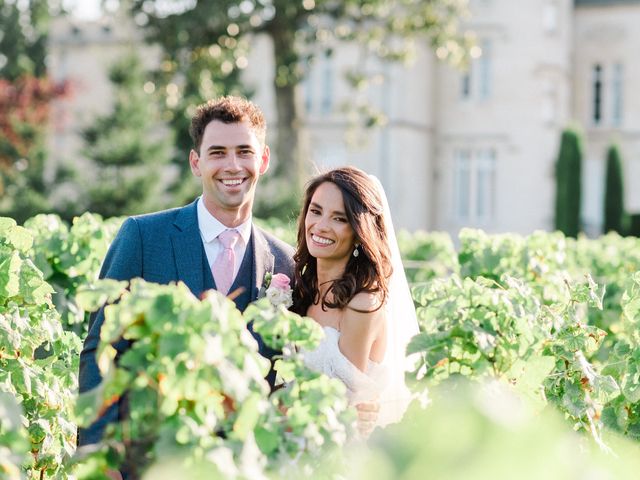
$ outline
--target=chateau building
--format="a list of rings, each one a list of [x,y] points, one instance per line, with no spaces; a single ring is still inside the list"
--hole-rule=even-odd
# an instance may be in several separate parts
[[[601,231],[606,149],[615,140],[622,153],[627,211],[640,213],[640,96],[633,87],[640,81],[640,29],[640,0],[470,0],[471,15],[464,27],[475,32],[480,53],[465,72],[438,62],[430,49],[423,47],[411,67],[368,62],[369,101],[387,116],[387,123],[380,128],[352,132],[343,104],[355,99],[342,74],[360,58],[357,46],[342,45],[330,56],[320,55],[311,66],[300,93],[310,162],[319,167],[353,164],[377,175],[386,187],[397,228],[443,230],[455,235],[462,226],[480,227],[490,232],[509,231],[527,233],[537,229],[552,230],[555,192],[554,167],[563,128],[576,125],[584,132],[583,189],[582,223],[587,234],[596,235]],[[51,137],[58,155],[75,155],[78,150],[77,127],[108,107],[109,89],[106,72],[110,62],[132,44],[141,45],[134,31],[127,31],[122,22],[74,25],[68,22],[57,25],[52,40],[51,71],[56,78],[75,79],[82,89],[67,105],[58,106],[59,126]],[[263,107],[271,126],[277,125],[268,40],[257,38],[243,78],[256,92],[254,100]],[[152,63],[157,54],[144,55]],[[276,129],[270,127],[272,142]]]

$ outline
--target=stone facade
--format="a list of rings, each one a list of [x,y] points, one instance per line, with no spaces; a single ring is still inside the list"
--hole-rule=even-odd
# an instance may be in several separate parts
[[[640,74],[640,59],[635,52],[640,40],[640,1],[550,0],[470,0],[471,16],[465,27],[475,32],[481,53],[464,72],[440,63],[426,46],[419,51],[413,66],[384,65],[368,60],[369,101],[386,114],[388,121],[382,128],[352,132],[341,105],[356,98],[343,79],[343,73],[361,57],[357,47],[338,45],[331,57],[317,56],[299,93],[305,112],[304,122],[310,162],[318,169],[351,163],[379,176],[386,188],[397,227],[447,231],[454,235],[464,226],[479,227],[491,232],[511,231],[523,233],[553,228],[554,164],[562,128],[575,123],[585,132],[585,158],[583,176],[583,219],[586,233],[597,236],[602,222],[605,152],[611,140],[618,141],[623,156],[628,210],[640,212],[640,189],[633,188],[640,179],[640,98],[633,88]],[[132,41],[139,41],[134,31],[123,35],[128,41],[105,41],[98,26],[89,28],[95,38],[85,38],[84,44],[69,42],[69,32],[53,37],[52,70],[59,78],[77,77],[85,88],[69,108],[75,126],[107,106],[109,95],[105,72],[108,63]],[[268,40],[258,37],[243,78],[256,92],[254,100],[262,106],[272,127],[276,123]],[[53,136],[59,151],[72,152],[77,146],[72,139],[74,129],[67,126]],[[273,140],[276,130],[270,126],[270,136]]]
[[[640,21],[640,1],[584,1],[575,9],[573,43],[574,47],[572,84],[573,88],[572,108],[574,118],[583,128],[586,134],[584,184],[586,192],[583,204],[583,214],[586,231],[596,234],[601,229],[606,150],[612,141],[616,141],[620,147],[625,177],[625,206],[629,212],[640,212],[640,95],[634,87],[640,83],[640,58],[637,53],[640,42],[640,32],[637,27]],[[601,102],[599,120],[595,114],[595,75],[601,76]],[[600,66],[600,74],[595,72]]]

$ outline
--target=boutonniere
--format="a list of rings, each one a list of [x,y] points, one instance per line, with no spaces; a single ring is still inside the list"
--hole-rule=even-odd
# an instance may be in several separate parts
[[[288,309],[292,304],[292,291],[290,278],[286,274],[280,273],[273,274],[268,271],[265,275],[262,289],[272,305],[276,307],[279,305],[283,305]]]

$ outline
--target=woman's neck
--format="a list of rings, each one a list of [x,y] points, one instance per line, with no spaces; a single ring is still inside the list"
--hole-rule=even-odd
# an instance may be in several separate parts
[[[346,266],[346,262],[335,262],[318,259],[317,264],[317,278],[318,282],[317,284],[320,291],[325,291],[323,290],[329,286],[325,284],[341,278],[344,274]]]

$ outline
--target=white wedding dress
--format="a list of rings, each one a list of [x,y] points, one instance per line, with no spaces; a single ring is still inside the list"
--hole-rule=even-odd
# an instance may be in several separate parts
[[[384,216],[392,259],[393,272],[389,284],[389,292],[385,306],[387,343],[384,358],[380,364],[369,360],[366,371],[361,371],[341,353],[338,343],[341,333],[333,327],[323,326],[325,337],[317,348],[311,351],[303,351],[305,365],[311,369],[341,380],[347,388],[348,399],[352,405],[365,402],[375,402],[380,406],[376,426],[383,426],[400,421],[410,402],[412,397],[405,383],[405,372],[412,367],[413,360],[405,356],[406,347],[410,339],[419,332],[415,309],[402,263],[386,195],[382,186],[376,177],[371,176],[379,191],[384,206]]]
[[[306,366],[315,371],[323,373],[330,377],[339,379],[346,385],[349,402],[354,405],[365,402],[379,401],[384,390],[389,384],[389,375],[388,368],[382,364],[369,360],[366,372],[362,372],[345,357],[340,350],[338,344],[340,332],[333,327],[323,326],[325,337],[314,351],[304,351],[304,361]]]

